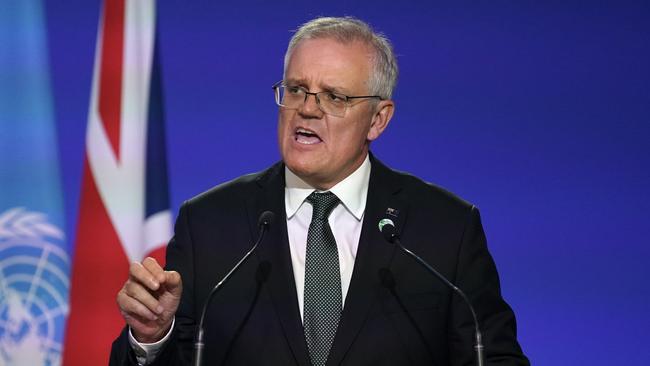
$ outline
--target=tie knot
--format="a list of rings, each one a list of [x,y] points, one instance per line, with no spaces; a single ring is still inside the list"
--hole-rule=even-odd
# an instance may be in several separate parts
[[[328,191],[329,192],[320,193],[314,192],[309,195],[306,200],[311,203],[313,207],[313,211],[312,220],[316,219],[321,220],[326,220],[329,216],[333,209],[337,206],[340,201],[336,195]]]

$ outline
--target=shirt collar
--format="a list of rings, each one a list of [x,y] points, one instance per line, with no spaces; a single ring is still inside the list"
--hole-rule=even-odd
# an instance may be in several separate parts
[[[362,219],[367,197],[371,166],[368,154],[363,163],[351,174],[343,180],[332,187],[329,191],[335,194],[340,200],[349,212],[359,221]],[[285,206],[287,219],[291,219],[298,210],[309,195],[316,190],[292,172],[285,165],[285,179],[286,183],[285,192]]]

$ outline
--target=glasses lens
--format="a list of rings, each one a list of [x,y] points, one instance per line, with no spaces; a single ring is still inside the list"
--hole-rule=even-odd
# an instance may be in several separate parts
[[[322,111],[328,114],[339,117],[344,117],[345,111],[347,104],[347,98],[343,95],[335,93],[329,92],[318,92],[318,97]]]
[[[287,108],[295,109],[300,107],[304,101],[305,97],[304,91],[300,88],[293,87],[279,86],[276,90],[276,101],[278,105],[283,106]]]
[[[280,86],[275,87],[275,100],[277,105],[290,109],[298,109],[306,102],[306,92],[303,88],[297,87],[278,85]],[[324,113],[338,117],[343,117],[345,114],[347,106],[347,98],[346,96],[330,92],[319,92],[316,96],[319,107]]]

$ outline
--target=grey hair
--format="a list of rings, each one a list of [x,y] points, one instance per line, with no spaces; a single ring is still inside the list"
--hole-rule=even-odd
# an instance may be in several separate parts
[[[373,67],[369,76],[369,92],[374,95],[378,95],[385,99],[390,99],[397,82],[398,74],[398,67],[391,43],[383,34],[375,32],[367,23],[352,17],[319,17],[304,24],[295,32],[289,43],[284,60],[284,73],[286,74],[287,67],[292,53],[299,43],[308,39],[316,39],[331,38],[341,43],[346,44],[356,41],[360,41],[372,48],[374,52],[372,59]]]

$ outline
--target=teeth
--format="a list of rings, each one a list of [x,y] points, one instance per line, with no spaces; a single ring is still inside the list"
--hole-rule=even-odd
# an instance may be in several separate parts
[[[310,130],[300,127],[296,128],[294,137],[295,141],[301,144],[307,145],[311,145],[316,144],[322,141],[318,135],[314,132]]]
[[[304,129],[305,128],[298,128],[296,131],[296,133],[299,133],[312,135],[316,135],[316,133],[312,131]]]

